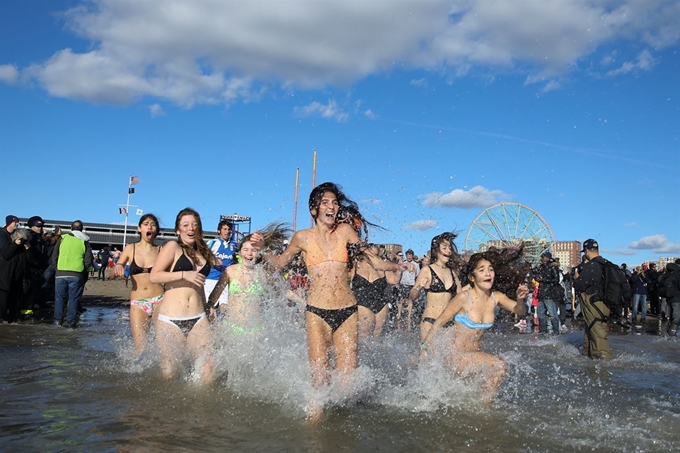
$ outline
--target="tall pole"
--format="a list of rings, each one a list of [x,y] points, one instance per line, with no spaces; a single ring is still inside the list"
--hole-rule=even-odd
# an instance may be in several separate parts
[[[312,188],[313,190],[316,186],[316,170],[317,156],[317,152],[318,151],[314,150],[313,157],[312,179]],[[314,228],[314,220],[313,217],[310,221],[310,228]]]
[[[298,202],[299,180],[299,168],[297,168],[296,171],[295,183],[294,202],[293,224],[293,232],[297,231],[296,230],[297,208]]]
[[[129,212],[131,185],[132,187],[132,175],[130,175],[129,178],[128,190],[127,197],[125,215],[124,231],[123,244],[123,249],[124,249],[126,245],[127,232],[128,218]]]

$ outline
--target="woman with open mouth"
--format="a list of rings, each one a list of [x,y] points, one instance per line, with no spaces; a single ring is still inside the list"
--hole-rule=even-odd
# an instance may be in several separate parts
[[[147,349],[147,339],[151,320],[155,318],[156,308],[163,298],[164,290],[163,285],[150,282],[150,274],[161,248],[153,243],[159,231],[159,222],[155,215],[149,213],[141,217],[137,228],[140,235],[140,242],[128,244],[120,255],[113,269],[114,276],[118,278],[125,278],[125,266],[129,263],[132,282],[132,289],[130,297],[130,325],[133,342],[138,357]]]
[[[449,303],[461,290],[461,286],[457,267],[460,262],[454,242],[457,235],[451,232],[446,232],[434,237],[431,241],[430,255],[432,264],[423,267],[417,277],[414,285],[409,294],[412,307],[420,296],[421,290],[426,292],[426,303],[422,316],[420,327],[421,342],[425,339],[435,321],[441,314]],[[443,327],[450,327],[452,323],[445,323]]]
[[[331,364],[331,349],[335,356],[335,372],[341,383],[345,383],[357,366],[357,345],[358,329],[357,302],[349,284],[350,252],[354,256],[358,255],[361,241],[356,226],[368,224],[359,212],[356,203],[349,199],[336,184],[328,182],[313,188],[309,198],[309,210],[315,221],[314,227],[296,232],[285,250],[280,255],[266,254],[266,259],[280,270],[301,252],[307,267],[310,286],[306,308],[306,321],[308,354],[311,370],[313,387],[318,389],[330,383],[332,373]],[[364,251],[365,256],[378,268],[398,269],[398,264],[384,262],[368,251]],[[313,423],[322,417],[322,405],[312,401],[308,407],[308,416]],[[264,237],[257,231],[253,236],[253,244],[259,248],[264,248]],[[337,220],[340,209],[350,213],[358,222],[350,222],[341,215],[342,221]]]
[[[167,243],[162,249],[151,272],[150,278],[153,283],[164,284],[166,290],[155,325],[157,343],[159,348],[161,369],[166,378],[176,377],[181,362],[187,352],[193,356],[195,368],[202,381],[207,384],[212,382],[214,377],[213,346],[213,335],[208,316],[214,317],[214,311],[208,307],[203,288],[204,283],[212,265],[217,261],[204,240],[200,215],[192,208],[185,208],[176,216],[175,229],[178,239]]]
[[[495,309],[497,305],[510,312],[520,316],[525,315],[526,307],[524,300],[528,293],[527,287],[521,283],[524,277],[522,269],[514,273],[513,281],[517,282],[514,301],[498,290],[495,275],[513,275],[511,270],[505,269],[511,264],[503,260],[503,253],[496,251],[489,251],[472,255],[463,270],[469,284],[469,288],[455,296],[435,321],[421,344],[421,349],[426,355],[439,328],[453,320],[452,342],[447,362],[458,376],[468,377],[482,373],[484,377],[481,387],[483,400],[489,402],[495,397],[497,390],[505,375],[506,369],[505,363],[500,357],[480,351],[480,344],[485,332],[493,326],[495,317]]]

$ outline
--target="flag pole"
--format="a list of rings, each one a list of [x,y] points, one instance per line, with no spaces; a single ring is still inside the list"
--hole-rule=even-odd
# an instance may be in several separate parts
[[[295,183],[294,200],[293,224],[293,232],[297,231],[296,230],[297,208],[298,202],[299,180],[299,168],[297,168],[296,171]]]
[[[312,179],[312,191],[316,186],[316,170],[317,156],[317,152],[318,151],[314,150],[313,157]],[[314,228],[314,220],[313,217],[310,221],[310,228]]]
[[[132,179],[132,175],[130,175],[129,178],[128,182],[129,182],[128,186],[125,217],[124,230],[123,245],[123,249],[124,249],[126,245],[127,233],[128,217],[129,213],[130,197],[130,191]]]

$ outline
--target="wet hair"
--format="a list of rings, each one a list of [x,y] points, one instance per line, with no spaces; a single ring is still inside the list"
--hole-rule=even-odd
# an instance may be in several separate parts
[[[184,253],[195,263],[199,260],[197,258],[200,254],[206,261],[212,265],[217,264],[217,259],[208,247],[203,237],[202,222],[199,213],[190,207],[186,207],[177,214],[175,224],[175,232],[178,233],[182,217],[189,215],[194,217],[197,223],[197,229],[196,240],[193,246],[183,243],[179,234],[177,241],[182,248]]]
[[[433,263],[437,261],[440,245],[448,240],[452,248],[452,255],[446,265],[450,269],[458,270],[462,264],[461,259],[454,241],[458,237],[457,233],[451,232],[445,232],[432,238],[431,242],[430,257],[430,262]]]
[[[71,230],[74,231],[83,231],[83,224],[81,220],[76,220],[72,222],[71,226]]]
[[[155,215],[151,213],[148,213],[143,215],[140,219],[138,223],[138,227],[141,227],[143,223],[147,220],[151,220],[155,223],[157,227],[157,231],[156,235],[157,237],[159,230],[160,232],[160,224],[158,219]],[[139,233],[141,237],[141,232],[139,232]]]
[[[280,253],[285,249],[289,242],[292,234],[292,230],[287,223],[274,223],[267,224],[260,232],[264,238],[265,246],[275,253]],[[248,238],[253,235],[247,235]]]
[[[339,207],[338,213],[336,219],[336,226],[342,223],[346,223],[353,227],[360,237],[368,237],[368,227],[382,228],[366,220],[360,212],[357,203],[348,198],[342,191],[340,186],[331,182],[325,182],[314,188],[310,194],[309,201],[309,210],[313,215],[316,223],[316,218],[319,214],[319,209],[324,193],[331,192],[336,196]],[[315,215],[312,211],[316,211]]]
[[[502,292],[514,300],[517,287],[524,282],[527,274],[531,268],[530,263],[525,260],[523,256],[523,246],[516,248],[494,249],[472,255],[464,267],[461,273],[461,285],[469,284],[474,288],[474,283],[469,277],[474,271],[478,264],[483,260],[489,261],[493,267],[495,275],[492,289]]]

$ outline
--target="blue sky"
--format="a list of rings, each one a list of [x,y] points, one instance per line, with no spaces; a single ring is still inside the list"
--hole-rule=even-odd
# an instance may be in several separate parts
[[[207,229],[214,229],[220,214],[252,215],[254,228],[272,221],[292,222],[296,168],[300,170],[297,228],[310,226],[306,203],[311,187],[313,150],[318,151],[316,182],[337,181],[371,221],[388,229],[370,236],[375,242],[396,242],[425,254],[431,237],[443,231],[460,231],[459,249],[472,222],[485,208],[503,201],[522,203],[542,214],[558,240],[598,239],[604,255],[617,262],[636,263],[665,256],[680,256],[678,177],[680,166],[680,2],[656,0],[464,0],[223,1],[129,0],[10,0],[0,3],[0,149],[4,162],[2,214],[100,222],[123,222],[117,206],[125,202],[129,174],[140,178],[130,202],[158,215],[165,227],[172,227],[176,213],[187,205],[199,210]]]

